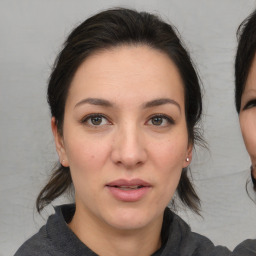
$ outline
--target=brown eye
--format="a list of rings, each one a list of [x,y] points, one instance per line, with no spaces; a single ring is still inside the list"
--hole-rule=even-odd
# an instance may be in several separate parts
[[[161,117],[156,116],[158,117],[154,117],[150,120],[153,120],[151,121],[153,125],[160,126],[163,122],[163,118]]]
[[[93,125],[100,125],[102,122],[102,117],[100,116],[94,116],[96,117],[91,117],[91,119],[90,120]]]
[[[109,120],[107,118],[100,114],[93,114],[86,116],[81,122],[86,125],[88,126],[95,127],[99,126],[100,127],[105,125],[109,125],[111,124]]]
[[[174,124],[174,120],[172,118],[165,115],[158,114],[153,116],[148,120],[147,125],[151,125],[156,126],[165,127],[169,125]]]

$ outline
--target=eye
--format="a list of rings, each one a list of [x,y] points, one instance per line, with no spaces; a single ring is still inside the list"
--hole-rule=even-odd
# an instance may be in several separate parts
[[[86,125],[94,127],[107,125],[111,124],[110,122],[104,115],[100,114],[92,114],[88,115],[84,118],[83,118],[81,122]]]
[[[255,99],[248,101],[243,108],[243,110],[249,109],[255,107],[256,107],[256,99]]]
[[[163,127],[167,126],[171,124],[174,124],[174,120],[171,118],[165,115],[159,114],[160,115],[155,115],[150,118],[147,123],[148,125],[159,126]]]

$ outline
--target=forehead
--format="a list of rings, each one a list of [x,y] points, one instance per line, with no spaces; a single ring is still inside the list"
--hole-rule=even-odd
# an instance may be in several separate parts
[[[97,52],[86,59],[80,66],[76,72],[72,81],[68,98],[71,97],[84,97],[86,93],[91,97],[118,97],[118,95],[123,97],[123,91],[126,95],[126,98],[135,99],[135,96],[141,95],[145,98],[160,97],[166,96],[177,97],[184,101],[184,92],[182,79],[176,66],[167,54],[144,45],[139,45],[137,46],[121,46]]]

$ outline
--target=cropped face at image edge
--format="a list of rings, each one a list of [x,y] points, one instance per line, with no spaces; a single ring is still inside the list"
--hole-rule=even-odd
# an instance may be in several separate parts
[[[251,66],[250,70],[241,99],[241,107],[239,116],[241,129],[246,147],[251,159],[251,162],[254,170],[256,171],[256,56],[255,56]]]
[[[122,230],[142,229],[148,226],[161,223],[164,210],[174,194],[178,184],[182,169],[189,165],[192,155],[192,146],[189,142],[186,122],[184,100],[184,86],[176,66],[166,54],[144,45],[137,46],[122,46],[98,52],[88,57],[78,69],[71,83],[65,107],[63,134],[59,136],[53,117],[52,126],[58,153],[63,165],[70,167],[73,183],[75,188],[76,216],[80,218],[85,218],[95,225]]]

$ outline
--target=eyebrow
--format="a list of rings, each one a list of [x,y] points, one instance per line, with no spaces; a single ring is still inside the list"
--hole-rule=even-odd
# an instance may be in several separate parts
[[[180,107],[179,103],[172,99],[166,98],[158,98],[160,99],[156,99],[148,102],[143,105],[143,108],[149,108],[159,106],[166,104],[173,104],[178,107],[178,108],[181,112],[181,105]]]
[[[178,108],[181,112],[181,108],[179,104],[179,103],[172,99],[166,98],[158,98],[160,99],[155,99],[151,101],[144,103],[142,107],[145,108],[149,108],[163,105],[168,104],[173,104],[178,107]],[[87,98],[78,102],[75,106],[75,108],[81,105],[86,104],[96,105],[106,107],[113,107],[114,105],[109,101],[104,99],[96,98]]]
[[[75,106],[75,108],[81,105],[86,104],[97,105],[107,107],[112,107],[113,105],[112,103],[107,100],[103,99],[95,98],[87,98],[85,99],[84,99],[78,102]]]

